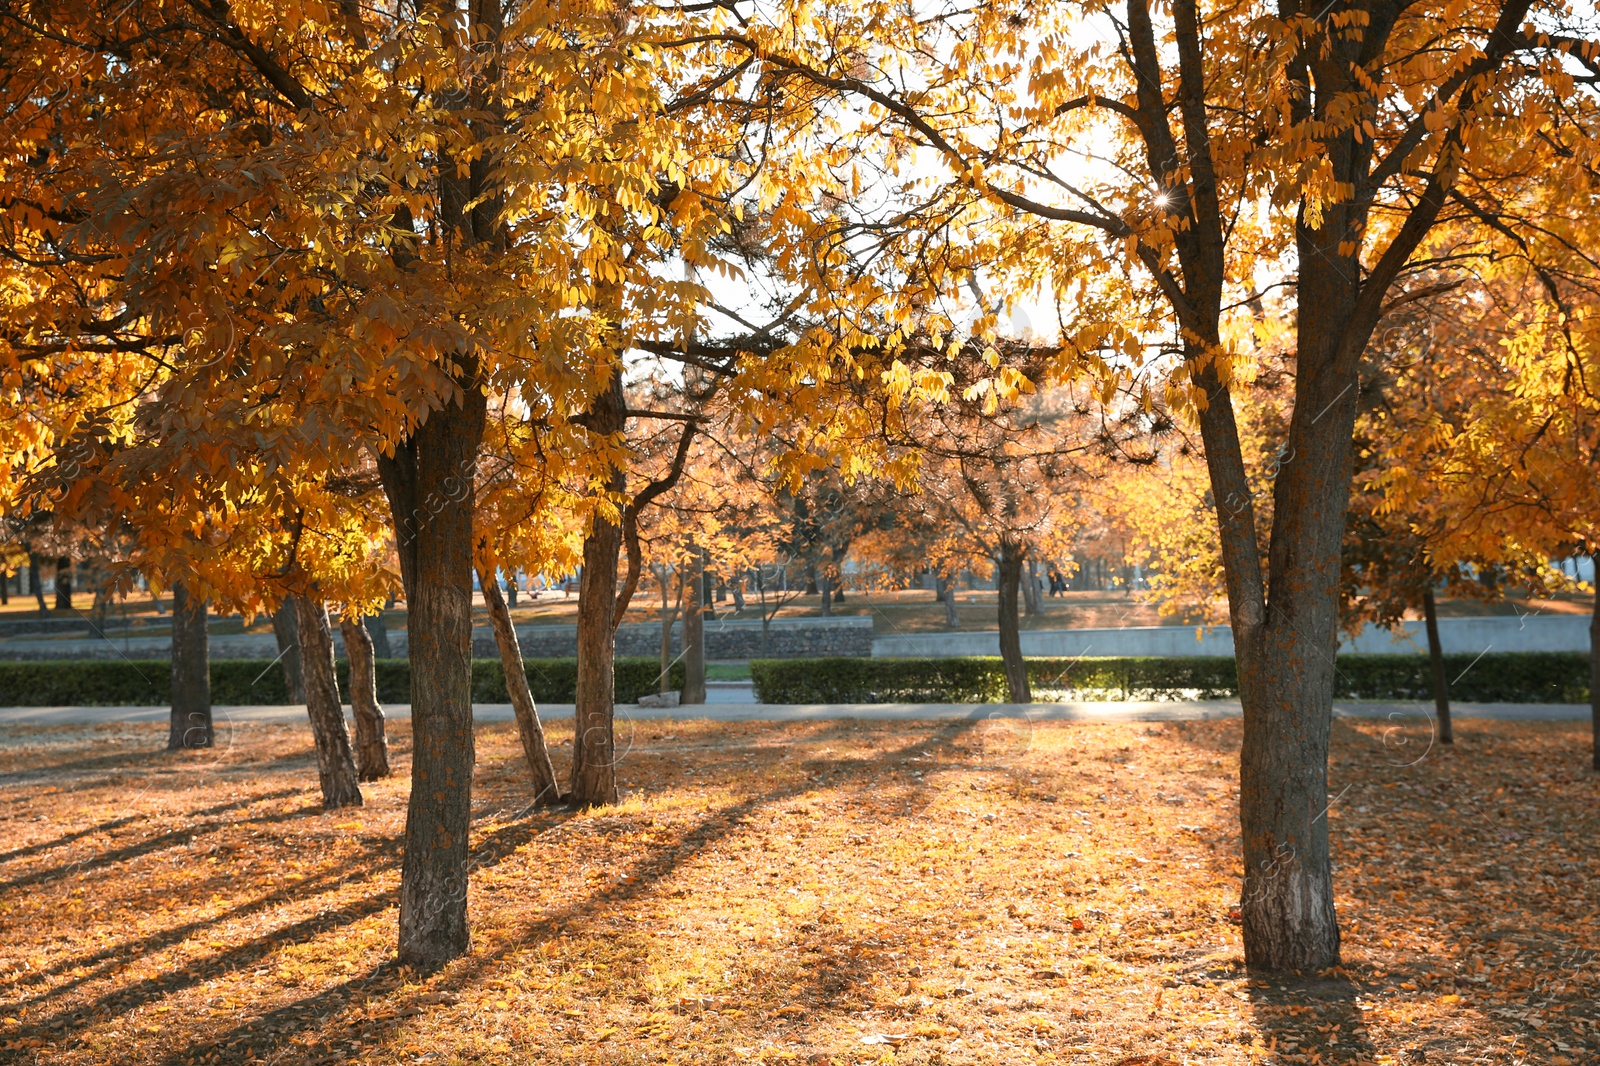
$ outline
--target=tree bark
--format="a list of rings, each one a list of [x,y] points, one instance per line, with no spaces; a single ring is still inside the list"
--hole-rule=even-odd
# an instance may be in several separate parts
[[[295,608],[307,709],[316,750],[319,778],[325,810],[362,805],[355,764],[337,687],[333,644],[326,608],[322,601],[295,595],[291,600]]]
[[[355,726],[354,751],[358,781],[375,781],[390,775],[385,717],[376,692],[375,654],[372,638],[362,620],[341,616],[340,625],[349,667],[349,694]]]
[[[73,608],[72,597],[72,572],[73,560],[67,556],[62,556],[57,559],[55,577],[55,609],[62,611],[69,611]]]
[[[470,950],[466,903],[474,742],[471,704],[472,560],[475,463],[485,421],[486,397],[469,373],[460,401],[430,413],[428,419],[377,462],[393,517],[408,614],[413,746],[412,783],[404,839],[398,955],[403,963],[431,969]]]
[[[691,550],[686,561],[683,588],[682,658],[685,666],[685,679],[680,698],[680,705],[701,705],[706,699],[703,607],[701,602],[703,586],[701,576],[703,565],[702,556],[698,550]]]
[[[833,583],[830,577],[825,573],[819,576],[818,581],[821,608],[820,613],[822,617],[831,617],[833,602]]]
[[[1031,690],[1020,646],[1018,599],[1023,567],[1023,546],[1006,537],[1002,542],[998,566],[999,640],[1003,667],[1007,682],[1010,703],[1032,703]]]
[[[301,657],[295,607],[291,598],[284,600],[272,616],[274,633],[279,652],[279,661],[283,674],[289,702],[297,704],[306,702],[301,665]]]
[[[507,689],[517,723],[525,758],[532,778],[534,804],[549,805],[559,802],[560,794],[546,740],[531,691],[518,639],[509,611],[509,605],[492,573],[479,569],[479,581],[493,628]]]
[[[1590,631],[1591,641],[1591,669],[1590,692],[1593,748],[1592,761],[1594,770],[1600,771],[1600,552],[1590,556],[1594,565],[1593,582],[1595,589],[1595,602],[1592,610]]]
[[[172,616],[171,662],[171,705],[167,751],[211,747],[214,739],[209,677],[209,651],[206,602],[192,597],[182,582],[173,585],[174,605]]]
[[[1431,684],[1436,708],[1439,742],[1445,744],[1453,744],[1453,731],[1451,719],[1449,697],[1437,620],[1435,597],[1433,588],[1429,585],[1423,589],[1422,600],[1430,662]]]
[[[583,807],[615,803],[618,797],[615,772],[614,689],[615,628],[622,526],[597,514],[583,545],[583,566],[580,578],[577,635],[577,678],[570,802]],[[588,427],[598,435],[620,434],[626,424],[626,407],[619,370],[614,370],[610,386],[597,396],[590,408]],[[606,484],[607,491],[619,496],[626,488],[624,471],[614,469]]]
[[[1037,561],[1029,551],[1026,561],[1026,573],[1022,583],[1022,593],[1023,609],[1025,617],[1037,617],[1040,613],[1039,583],[1037,573]]]

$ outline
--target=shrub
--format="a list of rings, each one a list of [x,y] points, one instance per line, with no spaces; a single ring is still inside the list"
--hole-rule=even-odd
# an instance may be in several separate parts
[[[848,658],[752,661],[751,672],[758,699],[767,703],[881,703],[885,702],[976,703],[1005,701],[1007,690],[1000,658],[994,657],[928,659]],[[1030,683],[1038,693],[1067,692],[1078,698],[1122,700],[1219,699],[1237,696],[1237,675],[1234,660],[1222,657],[1027,659]],[[1589,699],[1589,659],[1581,653],[1491,653],[1480,656],[1451,655],[1444,658],[1451,699],[1462,702],[1582,703]],[[1432,696],[1427,656],[1350,655],[1337,658],[1336,699],[1427,700]]]
[[[170,663],[165,660],[0,662],[0,706],[162,705],[170,702]],[[279,705],[289,703],[281,667],[274,660],[214,660],[210,663],[212,702],[218,705]],[[535,701],[568,704],[575,698],[576,659],[529,659],[524,662]],[[617,658],[615,665],[616,701],[630,702],[657,689],[658,661],[648,658]],[[397,704],[410,702],[410,669],[408,660],[379,660],[374,664],[379,702]],[[502,703],[509,701],[499,660],[474,660],[472,667],[472,697],[475,702]],[[339,659],[335,665],[342,696],[348,694],[348,662]],[[682,663],[677,663],[670,674],[671,687],[681,687],[684,675]]]

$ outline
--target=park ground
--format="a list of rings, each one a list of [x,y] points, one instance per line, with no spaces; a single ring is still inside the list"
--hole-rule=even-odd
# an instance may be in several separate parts
[[[1600,777],[1587,770],[1587,724],[1462,721],[1454,750],[1437,746],[1423,721],[1335,721],[1330,811],[1345,964],[1327,973],[1267,979],[1244,972],[1238,931],[1237,722],[1107,723],[951,722],[635,723],[622,738],[624,802],[588,813],[529,811],[511,725],[480,726],[472,879],[473,953],[431,975],[394,965],[398,847],[408,790],[409,732],[393,723],[397,776],[365,787],[365,808],[320,811],[310,737],[302,726],[236,725],[213,751],[158,754],[165,729],[131,724],[0,729],[0,1062],[59,1064],[739,1063],[1412,1064],[1595,1064],[1600,1052]],[[552,724],[558,760],[571,741],[568,725]]]

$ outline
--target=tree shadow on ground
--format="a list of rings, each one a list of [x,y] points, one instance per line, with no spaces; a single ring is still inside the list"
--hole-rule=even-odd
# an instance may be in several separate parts
[[[813,791],[814,783],[804,779],[719,807],[694,823],[674,841],[662,841],[607,883],[576,902],[526,923],[496,950],[471,954],[441,969],[434,987],[439,991],[457,991],[490,978],[495,967],[513,952],[525,951],[626,904],[651,898],[674,872],[738,832],[755,812]],[[216,1037],[169,1053],[161,1061],[166,1066],[188,1063],[211,1053],[232,1054],[244,1046],[282,1066],[322,1061],[329,1052],[318,1048],[339,1049],[348,1056],[356,1046],[392,1036],[401,1019],[398,1015],[382,1019],[344,1015],[351,1002],[391,991],[402,976],[392,962],[385,962],[368,973],[239,1024]],[[543,813],[523,823],[502,828],[474,848],[471,867],[478,871],[499,863],[537,835],[564,820],[564,815]],[[901,760],[915,750],[947,744],[971,728],[971,722],[944,722],[916,741],[869,761],[856,761],[865,775]],[[835,958],[817,968],[813,979],[823,995],[836,999],[847,994],[866,969]],[[259,941],[204,963],[207,974],[252,965],[260,956]],[[340,924],[392,903],[393,892],[375,901],[339,912]],[[124,1000],[99,1007],[100,1013],[126,1011]],[[316,1033],[315,1046],[307,1047],[302,1039]]]

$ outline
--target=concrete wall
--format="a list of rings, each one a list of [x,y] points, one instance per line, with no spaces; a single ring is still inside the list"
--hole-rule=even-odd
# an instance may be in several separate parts
[[[1198,637],[1194,626],[1165,626],[1023,631],[1020,636],[1024,656],[1069,658],[1115,656],[1233,656],[1231,627],[1221,626],[1201,631]],[[1439,621],[1441,643],[1446,654],[1517,651],[1589,652],[1589,617],[1581,615],[1448,618]],[[872,644],[874,657],[929,657],[998,656],[999,649],[997,632],[896,634],[878,637]],[[1341,652],[1367,654],[1425,654],[1426,638],[1421,621],[1405,623],[1404,635],[1368,626],[1356,640],[1341,642]]]
[[[708,659],[809,658],[828,656],[871,656],[873,647],[873,624],[870,618],[848,616],[826,619],[773,620],[764,638],[760,621],[708,620],[704,627]],[[0,659],[19,660],[68,659],[162,659],[170,657],[170,637],[124,637],[115,635],[104,638],[0,641]],[[575,626],[518,626],[519,643],[526,658],[555,658],[576,656]],[[271,634],[211,635],[209,652],[214,659],[273,659],[279,652]],[[619,655],[653,657],[660,653],[660,623],[644,623],[619,626],[616,649]],[[475,657],[498,658],[492,630],[478,627],[472,636]],[[403,658],[409,653],[406,630],[390,629],[389,638],[392,655]],[[672,654],[681,651],[681,623],[673,626]],[[342,637],[336,627],[332,633],[338,654],[343,654]]]

